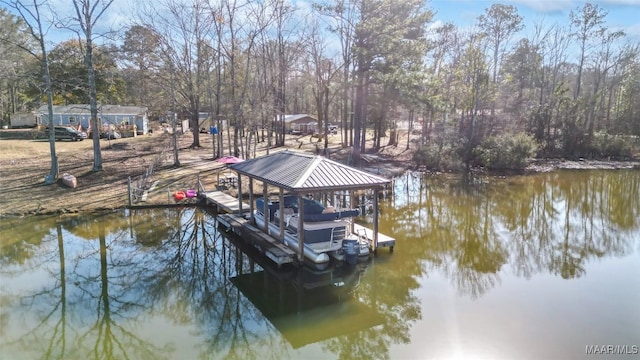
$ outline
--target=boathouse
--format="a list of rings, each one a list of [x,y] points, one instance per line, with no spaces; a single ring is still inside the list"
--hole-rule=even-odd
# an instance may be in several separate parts
[[[379,192],[389,184],[390,180],[340,163],[321,156],[314,156],[289,150],[285,150],[235,164],[230,165],[229,169],[236,172],[238,180],[237,185],[239,194],[243,194],[243,176],[248,178],[250,224],[255,224],[254,213],[254,187],[256,181],[261,182],[263,198],[269,198],[269,186],[276,187],[282,205],[284,202],[284,194],[295,195],[299,198],[299,209],[305,209],[302,203],[303,198],[311,196],[316,199],[328,199],[335,198],[335,194],[340,194],[347,199],[354,199],[354,191],[373,191],[373,230],[369,230],[368,238],[374,253],[379,246],[390,247],[391,252],[396,240],[378,233],[378,202]],[[298,260],[302,262],[304,255],[304,232],[300,232]],[[302,222],[303,214],[299,214],[299,228],[303,228]],[[238,200],[241,214],[243,205],[241,197]],[[284,230],[280,230],[279,240],[284,239]],[[266,202],[262,202],[265,206],[264,212],[267,213]],[[269,234],[265,226],[264,232]],[[352,227],[359,226],[352,223]],[[281,223],[280,229],[284,229]]]

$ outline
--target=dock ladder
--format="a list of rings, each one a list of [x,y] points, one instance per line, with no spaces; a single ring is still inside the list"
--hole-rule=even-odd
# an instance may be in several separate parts
[[[364,228],[360,228],[356,229],[356,234],[359,240],[359,243],[364,240],[368,245],[370,249],[373,248],[373,247],[366,233],[366,231],[367,229],[363,227]],[[373,249],[374,251],[376,250],[374,249]]]

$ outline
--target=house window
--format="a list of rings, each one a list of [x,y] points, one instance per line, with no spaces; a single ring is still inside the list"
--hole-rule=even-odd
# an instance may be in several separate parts
[[[76,118],[74,116],[70,116],[68,119],[69,124],[72,125],[70,124],[75,124],[76,122]]]

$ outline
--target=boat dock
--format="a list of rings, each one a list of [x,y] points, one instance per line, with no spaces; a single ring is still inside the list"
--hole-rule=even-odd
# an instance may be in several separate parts
[[[245,203],[242,204],[242,212],[240,209],[239,202],[237,198],[221,191],[214,191],[210,192],[206,192],[204,198],[208,206],[214,206],[217,210],[218,215],[216,216],[218,224],[223,226],[227,231],[231,231],[240,237],[247,243],[255,247],[279,267],[285,264],[294,263],[296,266],[298,262],[296,252],[291,249],[271,236],[266,234],[254,226],[250,224],[249,220],[245,219],[241,214],[250,211],[249,205]]]
[[[261,183],[263,198],[268,198],[270,185],[279,189],[280,197],[284,203],[284,193],[296,198],[302,214],[305,208],[304,199],[313,202],[308,196],[341,193],[353,200],[355,191],[372,191],[372,199],[378,199],[380,191],[390,183],[388,179],[353,168],[322,157],[289,151],[280,151],[257,158],[240,161],[228,166],[228,170],[234,174],[224,176],[235,179],[232,186],[237,186],[238,193],[242,194],[243,177],[248,178],[249,200],[254,201],[251,195],[261,192],[254,189],[254,181]],[[221,213],[228,213],[218,216],[218,224],[240,236],[246,242],[259,250],[279,266],[289,263],[300,266],[304,258],[304,248],[296,249],[289,248],[282,240],[272,236],[266,231],[254,225],[253,214],[249,214],[251,219],[243,213],[251,209],[249,205],[242,203],[235,197],[221,191],[205,192],[200,180],[198,180],[199,197],[208,205],[213,205]],[[354,223],[354,232],[362,239],[366,239],[374,255],[379,247],[389,247],[392,253],[395,245],[395,239],[378,232],[378,214],[377,201],[373,201],[373,230]],[[317,201],[323,208],[321,213],[309,213],[317,217],[324,214],[327,219],[332,219],[331,212],[325,212],[324,206]],[[283,179],[282,174],[290,172],[292,164],[295,164],[296,171]],[[305,231],[299,240],[304,241]],[[319,209],[316,205],[313,212]]]
[[[290,263],[297,265],[298,263],[296,252],[291,249],[271,236],[266,234],[254,226],[250,224],[248,220],[239,215],[227,214],[219,214],[217,218],[218,223],[224,227],[227,231],[231,231],[255,247],[268,258],[272,260],[278,267]]]
[[[217,218],[218,223],[228,231],[232,231],[250,245],[252,245],[256,248],[279,267],[285,264],[290,264],[299,265],[296,252],[272,236],[265,233],[253,225],[245,218],[241,215],[237,198],[220,191],[214,191],[212,192],[207,192],[205,197],[207,205],[214,206],[219,214]],[[375,253],[379,247],[389,247],[392,252],[395,245],[395,239],[382,233],[378,233],[378,237],[377,248],[373,238],[373,230],[364,226],[354,223],[354,232],[368,240],[370,249]],[[244,213],[249,211],[249,205],[243,202],[242,211]]]
[[[204,195],[207,205],[213,205],[217,208],[218,212],[224,212],[232,214],[237,214],[241,213],[238,199],[235,197],[221,191],[213,191],[207,192]],[[246,212],[250,211],[249,205],[243,202],[242,207],[242,212]]]
[[[389,247],[392,253],[395,245],[395,239],[382,233],[378,232],[378,236],[377,247],[374,241],[373,234],[374,236],[374,231],[361,225],[354,223],[354,233],[364,237],[368,240],[370,249],[376,252],[378,247]]]

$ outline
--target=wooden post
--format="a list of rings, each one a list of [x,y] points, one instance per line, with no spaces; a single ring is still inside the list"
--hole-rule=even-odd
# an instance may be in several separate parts
[[[280,228],[279,239],[284,242],[285,231],[284,218],[284,192],[283,188],[279,188],[279,210],[280,214],[279,219],[279,226]]]
[[[131,182],[131,178],[129,175],[128,180],[128,202],[130,208],[132,205],[132,195]]]
[[[250,218],[250,223],[255,225],[254,212],[254,200],[253,191],[254,193],[253,187],[254,183],[253,180],[254,180],[251,176],[249,179],[249,186],[248,184],[249,190],[249,198]]]
[[[304,260],[304,220],[303,222],[304,214],[304,204],[303,199],[301,194],[297,194],[298,200],[298,233],[297,231],[298,239],[299,253],[298,260],[302,263]]]
[[[237,180],[238,194],[239,210],[240,216],[243,212],[242,189],[241,177],[240,174],[236,172]]]
[[[346,204],[346,195],[343,195],[343,204],[345,208],[352,209],[353,205],[352,201],[353,199],[353,190],[349,190],[349,203],[347,207]],[[352,219],[350,222],[350,227],[349,231],[350,233],[354,233],[354,222]],[[359,214],[362,215],[364,214]]]
[[[374,232],[373,236],[374,242],[374,253],[378,252],[377,251],[378,245],[379,218],[378,209],[378,202],[379,188],[375,188],[374,191],[373,207],[374,219],[374,227],[373,232]]]
[[[263,206],[264,222],[264,226],[263,230],[264,230],[266,234],[269,234],[268,223],[269,225],[270,217],[268,205],[268,184],[264,182],[263,183]]]

